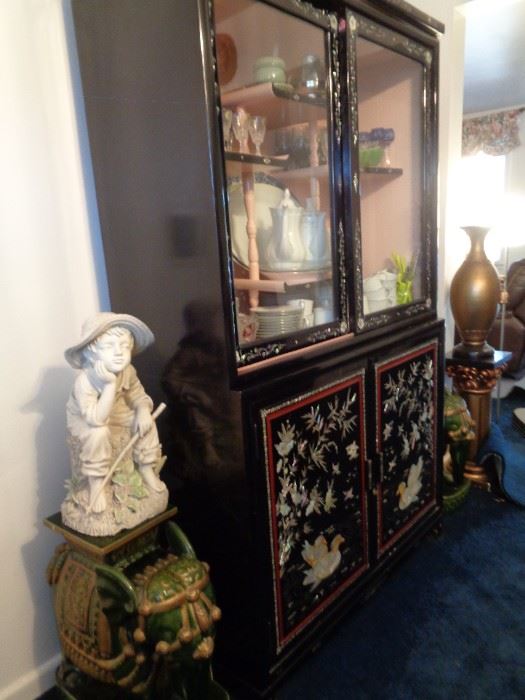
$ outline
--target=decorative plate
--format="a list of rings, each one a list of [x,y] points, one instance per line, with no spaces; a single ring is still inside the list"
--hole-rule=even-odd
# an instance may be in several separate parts
[[[237,70],[237,52],[235,44],[231,36],[225,33],[219,33],[216,37],[216,46],[219,80],[221,85],[226,85],[232,80]]]

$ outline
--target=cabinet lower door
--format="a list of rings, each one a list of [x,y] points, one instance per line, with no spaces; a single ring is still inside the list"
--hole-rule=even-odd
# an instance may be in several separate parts
[[[400,355],[375,364],[376,410],[376,445],[379,467],[380,479],[377,489],[377,551],[379,558],[392,548],[415,524],[437,505],[436,487],[437,437],[437,371],[438,343],[434,341]]]
[[[311,623],[359,577],[368,569],[367,510],[364,386],[364,372],[360,371],[301,394],[293,395],[260,411],[265,455],[273,575],[276,645],[278,652]]]

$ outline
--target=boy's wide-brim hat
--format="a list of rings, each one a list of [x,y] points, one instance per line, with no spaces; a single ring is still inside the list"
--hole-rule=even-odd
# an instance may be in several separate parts
[[[71,366],[78,369],[82,369],[84,361],[83,352],[86,347],[98,337],[110,329],[117,326],[125,328],[131,332],[134,338],[133,355],[140,353],[154,341],[154,335],[147,325],[137,318],[128,314],[122,314],[110,312],[100,312],[91,317],[84,322],[81,332],[82,337],[79,343],[65,350],[64,354],[66,359]]]

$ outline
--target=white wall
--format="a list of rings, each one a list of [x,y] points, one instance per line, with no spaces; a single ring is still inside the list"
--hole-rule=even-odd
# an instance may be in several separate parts
[[[90,234],[69,63],[61,0],[3,0],[0,4],[0,302],[2,325],[0,424],[0,464],[1,562],[0,699],[32,700],[52,685],[59,649],[44,569],[60,539],[41,524],[44,517],[58,511],[63,496],[63,482],[69,471],[64,435],[64,404],[74,375],[63,359],[63,350],[77,339],[83,319],[100,307],[94,261],[98,250],[96,221]]]
[[[457,258],[450,252],[454,250],[453,240],[459,235],[463,235],[459,229],[457,193],[459,193],[457,167],[461,158],[461,131],[463,104],[463,63],[465,28],[464,16],[455,8],[463,4],[463,0],[411,0],[414,6],[444,23],[446,28],[440,42],[440,62],[439,149],[438,266],[438,314],[446,321],[446,345],[449,350],[453,344],[453,332],[454,324],[449,305],[449,286],[454,273],[462,260]]]
[[[78,75],[70,73],[68,53],[71,31],[69,15],[63,16],[62,0],[3,0],[0,5],[0,115],[1,133],[0,266],[1,306],[4,330],[1,368],[0,431],[1,466],[0,491],[2,578],[0,649],[0,700],[31,700],[53,684],[53,672],[59,650],[44,569],[60,539],[42,526],[42,518],[57,511],[63,498],[63,482],[70,472],[64,438],[64,405],[74,376],[63,359],[63,349],[75,341],[84,317],[108,305],[90,176],[83,173],[81,160],[86,157],[85,129],[82,118],[78,126],[74,103],[78,96]],[[457,85],[461,77],[461,61],[450,62],[455,53],[453,0],[418,0],[414,4],[448,24],[443,44],[441,88],[441,192],[440,267],[443,271],[443,245],[446,216],[447,170],[455,157],[447,154],[454,150],[461,119]],[[444,287],[440,287],[440,305],[444,306]]]

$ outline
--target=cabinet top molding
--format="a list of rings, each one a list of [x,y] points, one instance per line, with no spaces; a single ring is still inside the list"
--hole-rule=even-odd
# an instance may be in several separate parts
[[[397,15],[401,13],[409,16],[422,28],[433,33],[438,33],[443,34],[445,31],[445,25],[440,21],[415,7],[410,3],[405,0],[352,0],[351,4],[354,8],[363,10],[372,6],[376,7],[378,10],[394,12]]]

